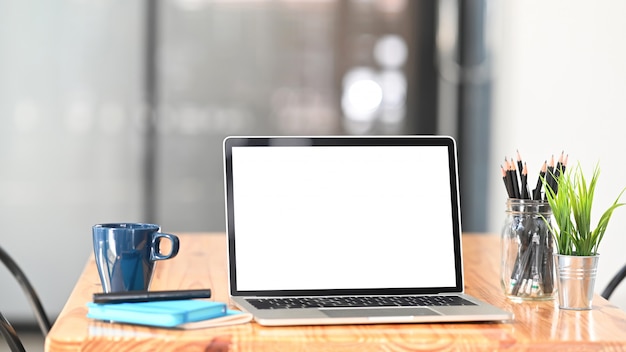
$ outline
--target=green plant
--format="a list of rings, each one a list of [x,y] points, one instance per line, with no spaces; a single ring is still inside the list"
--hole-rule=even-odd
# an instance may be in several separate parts
[[[590,181],[588,184],[579,163],[575,168],[559,175],[556,179],[556,188],[552,188],[546,178],[542,179],[547,200],[552,210],[555,226],[546,221],[550,231],[556,241],[558,253],[564,255],[588,256],[597,255],[599,246],[614,210],[626,203],[618,203],[626,188],[622,190],[615,201],[601,216],[596,227],[592,228],[591,218],[595,191],[600,169],[597,164]]]

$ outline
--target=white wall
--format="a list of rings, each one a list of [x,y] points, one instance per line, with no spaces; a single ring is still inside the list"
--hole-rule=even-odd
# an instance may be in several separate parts
[[[598,212],[609,206],[626,183],[626,163],[623,159],[626,149],[626,41],[623,36],[626,31],[626,1],[616,0],[515,0],[498,3],[493,12],[495,40],[494,108],[493,113],[492,146],[489,199],[489,231],[499,232],[504,220],[504,205],[506,198],[499,168],[505,157],[513,157],[518,149],[528,164],[533,184],[543,161],[564,151],[568,154],[570,167],[579,162],[588,175],[596,164],[600,162],[601,170],[595,203]],[[597,293],[601,292],[611,278],[626,262],[626,206],[615,212],[600,248],[601,258],[596,287]],[[611,301],[626,310],[626,281],[613,294]]]

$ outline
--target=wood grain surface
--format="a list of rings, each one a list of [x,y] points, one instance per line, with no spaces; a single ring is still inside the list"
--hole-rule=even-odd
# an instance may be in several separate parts
[[[92,294],[102,290],[94,261],[91,255],[70,297],[46,339],[45,351],[416,351],[420,350],[443,351],[482,351],[486,350],[529,351],[551,350],[556,351],[626,351],[626,313],[596,294],[591,311],[560,311],[554,301],[514,303],[505,297],[499,285],[499,235],[464,234],[463,242],[466,293],[515,313],[515,319],[510,323],[396,324],[329,326],[265,327],[252,323],[233,326],[186,331],[100,322],[86,318],[86,303],[92,300]],[[213,300],[229,302],[227,284],[226,240],[223,233],[210,234],[179,234],[181,241],[179,255],[174,259],[158,262],[150,290],[212,288]]]

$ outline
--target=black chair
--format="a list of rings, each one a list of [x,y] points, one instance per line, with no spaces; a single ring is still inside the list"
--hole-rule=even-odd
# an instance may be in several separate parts
[[[12,352],[26,352],[23,345],[14,328],[2,314],[0,311],[0,332],[4,337]]]
[[[611,280],[601,294],[602,297],[608,300],[612,294],[613,292],[621,282],[626,276],[626,264]]]
[[[48,318],[44,310],[38,295],[24,273],[13,259],[9,255],[5,250],[0,247],[0,260],[12,274],[18,282],[27,297],[36,317],[39,327],[44,337],[47,335],[52,326],[52,324]],[[12,351],[19,352],[25,351],[22,343],[13,327],[4,316],[0,312],[0,332],[4,336]]]

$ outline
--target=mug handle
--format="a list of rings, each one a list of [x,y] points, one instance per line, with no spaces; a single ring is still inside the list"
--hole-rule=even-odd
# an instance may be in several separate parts
[[[176,235],[158,232],[154,234],[152,241],[151,254],[151,260],[155,261],[160,260],[170,259],[174,257],[178,254],[179,248],[179,239]],[[165,254],[161,253],[160,248],[160,243],[162,238],[168,238],[171,242],[171,249],[169,253]]]

